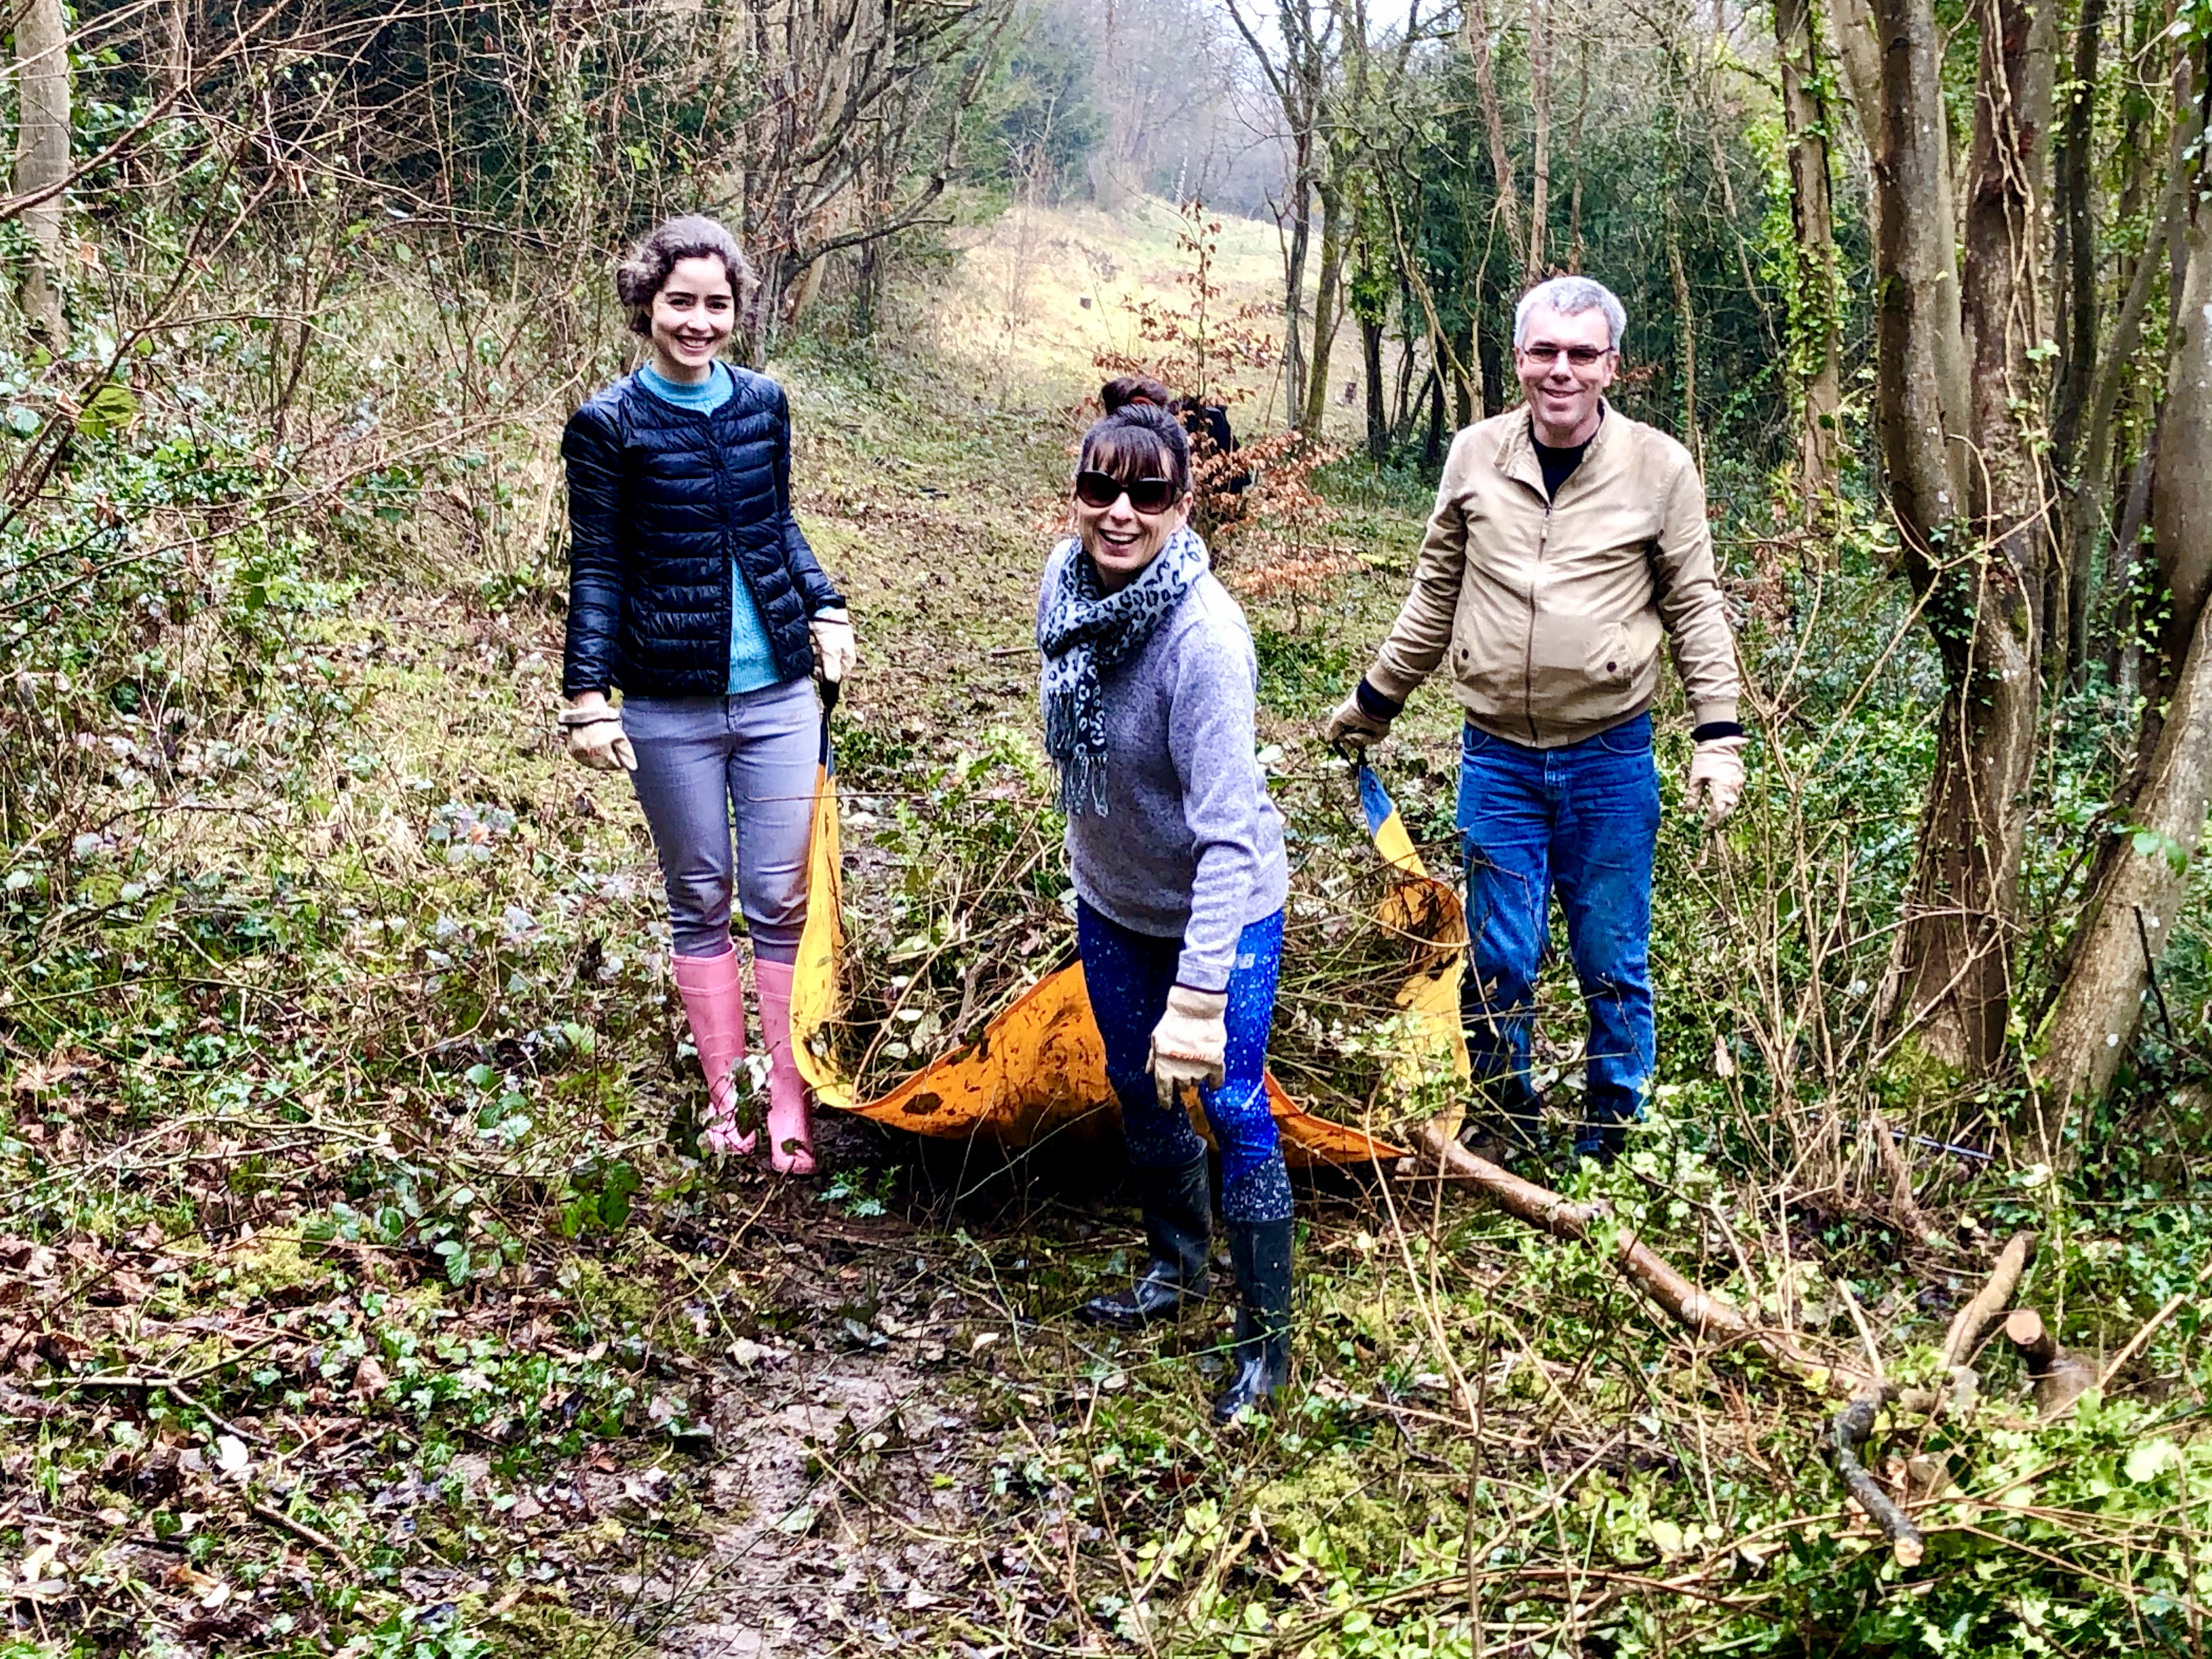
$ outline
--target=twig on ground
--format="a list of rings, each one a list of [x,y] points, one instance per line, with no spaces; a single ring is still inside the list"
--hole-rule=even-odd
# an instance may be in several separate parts
[[[1917,1566],[1925,1556],[1925,1538],[1865,1469],[1857,1454],[1871,1434],[1875,1419],[1883,1402],[1886,1390],[1875,1390],[1857,1396],[1829,1423],[1825,1448],[1837,1474],[1850,1494],[1888,1540],[1895,1559],[1903,1567]]]
[[[1847,1280],[1839,1278],[1836,1282],[1849,1316],[1861,1341],[1863,1350],[1867,1356],[1874,1389],[1886,1399],[1888,1394],[1887,1382],[1877,1346],[1856,1295]]]
[[[83,1376],[58,1376],[39,1378],[37,1387],[64,1390],[80,1388],[136,1388],[156,1389],[179,1388],[205,1377],[293,1334],[279,1329],[192,1371],[172,1376],[130,1373],[102,1374]]]
[[[334,1559],[350,1574],[358,1576],[360,1568],[342,1547],[319,1530],[291,1517],[272,1505],[256,1500],[249,1500],[248,1508],[255,1516]]]

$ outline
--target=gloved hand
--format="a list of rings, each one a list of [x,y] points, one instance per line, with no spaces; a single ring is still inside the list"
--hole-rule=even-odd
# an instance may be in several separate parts
[[[1332,745],[1346,744],[1363,749],[1382,740],[1389,733],[1391,719],[1370,714],[1363,703],[1357,686],[1329,716],[1323,727],[1324,739]]]
[[[1736,736],[1707,739],[1695,744],[1688,771],[1686,793],[1688,803],[1694,810],[1703,799],[1704,820],[1707,829],[1717,828],[1732,814],[1741,793],[1745,775],[1741,753],[1747,742],[1747,737]]]
[[[1163,1107],[1174,1107],[1179,1085],[1218,1087],[1223,1080],[1227,1036],[1225,1023],[1227,992],[1203,992],[1177,985],[1170,990],[1165,1012],[1152,1032],[1148,1067],[1154,1078],[1158,1101]]]
[[[619,711],[605,702],[603,696],[595,702],[581,702],[563,711],[559,720],[564,730],[565,748],[570,757],[592,769],[635,771],[637,763],[634,748],[624,732]]]
[[[826,684],[839,684],[857,662],[857,641],[848,612],[842,609],[827,609],[815,614],[809,624],[819,676]]]

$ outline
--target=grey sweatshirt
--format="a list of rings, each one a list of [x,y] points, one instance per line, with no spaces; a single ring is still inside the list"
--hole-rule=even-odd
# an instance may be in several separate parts
[[[1135,656],[1101,674],[1107,737],[1108,815],[1081,811],[1070,818],[1066,842],[1073,884],[1083,902],[1132,933],[1183,941],[1176,981],[1205,992],[1226,988],[1242,928],[1283,908],[1288,886],[1280,813],[1269,798],[1255,752],[1256,657],[1242,610],[1211,574],[1200,577]],[[1051,592],[1072,542],[1055,550],[1047,566],[1043,592]]]

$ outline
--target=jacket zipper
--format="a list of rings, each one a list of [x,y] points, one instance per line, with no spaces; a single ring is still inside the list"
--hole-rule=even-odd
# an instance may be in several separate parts
[[[1534,744],[1540,747],[1540,738],[1534,715],[1533,677],[1534,637],[1536,622],[1535,595],[1538,577],[1547,550],[1549,529],[1554,506],[1547,492],[1534,567],[1530,575],[1527,600],[1528,616],[1524,655],[1524,714]]]

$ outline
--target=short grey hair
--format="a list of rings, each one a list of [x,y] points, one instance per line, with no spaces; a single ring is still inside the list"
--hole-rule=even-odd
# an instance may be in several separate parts
[[[1601,311],[1609,326],[1610,350],[1620,351],[1627,321],[1622,303],[1609,289],[1592,279],[1578,276],[1561,276],[1540,283],[1523,295],[1516,305],[1511,343],[1516,349],[1525,347],[1528,321],[1533,311],[1540,307],[1565,316],[1574,316],[1595,309]]]

